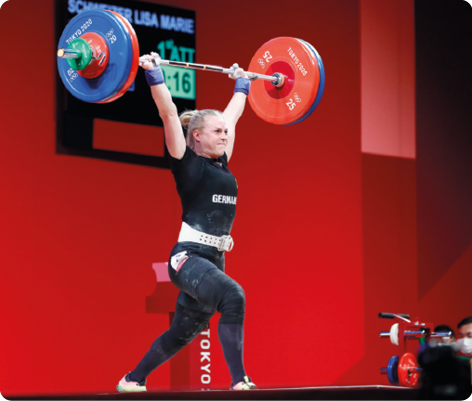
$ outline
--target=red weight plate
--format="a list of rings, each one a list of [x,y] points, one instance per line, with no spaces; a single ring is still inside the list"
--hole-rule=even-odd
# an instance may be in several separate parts
[[[116,12],[109,10],[104,10],[113,14],[121,21],[124,26],[125,30],[129,33],[131,40],[133,51],[133,57],[131,69],[129,76],[123,87],[113,96],[98,103],[109,103],[119,98],[126,93],[131,86],[136,76],[139,66],[139,43],[134,29],[127,19]]]
[[[399,385],[406,387],[414,387],[417,385],[420,374],[416,369],[418,366],[416,359],[414,355],[410,353],[404,353],[400,359],[398,365],[398,373]]]
[[[291,124],[303,117],[310,109],[316,98],[320,81],[320,73],[317,61],[312,51],[295,38],[287,37],[279,37],[266,42],[255,54],[248,68],[249,71],[266,75],[272,75],[277,71],[285,76],[285,81],[282,87],[277,88],[268,81],[257,80],[252,83],[249,95],[249,103],[257,115],[265,121],[276,124]]]
[[[108,46],[106,40],[102,36],[95,32],[87,32],[80,37],[85,40],[89,43],[92,48],[92,57],[98,57],[101,53],[105,53],[105,58],[102,64],[103,65],[99,65],[100,60],[92,60],[90,64],[84,69],[76,72],[84,78],[90,79],[95,78],[101,75],[106,68],[108,64],[109,60],[109,51]]]

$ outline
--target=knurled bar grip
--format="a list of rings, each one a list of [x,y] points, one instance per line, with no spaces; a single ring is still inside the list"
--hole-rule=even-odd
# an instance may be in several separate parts
[[[206,70],[210,71],[223,73],[228,74],[233,74],[235,69],[226,69],[219,66],[200,64],[183,62],[160,59],[159,64],[191,69],[198,70]],[[249,78],[257,77],[259,79],[270,81],[276,83],[280,78],[276,76],[270,76],[256,73],[252,72],[245,72]],[[140,63],[148,62],[151,61],[144,57],[140,57],[139,60]]]

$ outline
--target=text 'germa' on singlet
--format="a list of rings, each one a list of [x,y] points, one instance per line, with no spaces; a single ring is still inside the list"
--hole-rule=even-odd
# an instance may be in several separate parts
[[[169,156],[170,163],[183,209],[182,221],[197,230],[215,236],[229,235],[235,217],[237,194],[238,190],[236,180],[228,168],[227,157],[226,153],[217,159],[213,159],[199,156],[187,146],[183,158],[179,160]]]

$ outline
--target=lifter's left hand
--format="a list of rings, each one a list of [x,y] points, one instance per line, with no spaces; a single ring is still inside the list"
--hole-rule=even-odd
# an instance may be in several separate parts
[[[159,54],[155,52],[151,52],[150,56],[149,54],[143,55],[140,59],[139,65],[144,69],[147,70],[151,70],[159,66],[161,58]],[[143,59],[147,59],[147,61],[143,62],[141,60]]]
[[[230,78],[235,80],[239,78],[248,78],[246,73],[243,69],[238,66],[238,64],[233,64],[233,65],[231,68],[234,70],[233,73],[228,75]]]

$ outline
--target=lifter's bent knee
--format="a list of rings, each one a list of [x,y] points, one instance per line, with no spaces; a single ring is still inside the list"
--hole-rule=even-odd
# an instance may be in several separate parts
[[[237,283],[233,281],[233,285],[228,288],[223,297],[220,310],[221,314],[220,323],[225,324],[243,324],[244,320],[245,310],[245,294],[243,288]]]

